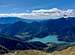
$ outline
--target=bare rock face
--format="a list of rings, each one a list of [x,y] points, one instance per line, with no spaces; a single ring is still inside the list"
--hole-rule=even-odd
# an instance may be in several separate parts
[[[0,45],[0,54],[4,54],[9,52],[9,50],[5,47]]]

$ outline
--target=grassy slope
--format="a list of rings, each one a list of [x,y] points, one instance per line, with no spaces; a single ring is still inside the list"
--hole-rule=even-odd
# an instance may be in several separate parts
[[[47,53],[42,51],[34,50],[33,51],[31,50],[20,51],[16,51],[15,53],[4,54],[7,55],[75,55],[75,46],[71,46],[73,47],[70,47],[61,51],[56,51],[52,53]]]

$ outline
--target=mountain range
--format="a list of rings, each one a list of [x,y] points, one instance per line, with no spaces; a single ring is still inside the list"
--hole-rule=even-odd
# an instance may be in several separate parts
[[[21,49],[41,49],[39,50],[46,48],[44,47],[48,47],[46,43],[43,43],[39,41],[29,42],[29,40],[37,38],[44,38],[50,35],[57,35],[57,37],[56,37],[58,40],[59,41],[71,42],[75,42],[75,36],[74,38],[75,34],[75,17],[71,17],[65,18],[63,17],[58,19],[54,19],[40,20],[26,19],[19,18],[15,17],[1,17],[0,20],[1,21],[0,24],[0,45],[4,46],[9,49],[11,50],[14,49],[16,50]],[[11,45],[8,45],[9,44]]]
[[[32,36],[32,38],[35,37],[39,38],[43,38],[49,35],[58,35],[57,39],[58,37],[58,40],[62,41],[60,40],[64,41],[68,41],[66,42],[72,41],[70,42],[75,41],[75,36],[74,38],[75,30],[74,32],[75,28],[74,30],[75,24],[75,17],[64,18],[56,19],[40,20],[42,21],[36,20],[29,20],[29,21],[25,19],[25,20],[20,18],[14,17],[4,17],[6,18],[1,18],[0,21],[1,19],[0,28],[0,33],[2,33],[7,34],[11,36],[15,36],[16,35],[17,36],[23,33],[24,35],[29,35],[31,39]],[[28,33],[28,34],[24,34],[26,33]]]

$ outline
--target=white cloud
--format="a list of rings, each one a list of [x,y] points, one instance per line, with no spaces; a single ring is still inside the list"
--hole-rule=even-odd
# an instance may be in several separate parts
[[[46,9],[34,10],[30,13],[14,13],[4,14],[0,14],[0,17],[20,17],[26,19],[56,19],[62,17],[75,17],[75,11],[71,9],[66,10],[62,10],[55,8],[51,8],[53,9],[44,10]]]

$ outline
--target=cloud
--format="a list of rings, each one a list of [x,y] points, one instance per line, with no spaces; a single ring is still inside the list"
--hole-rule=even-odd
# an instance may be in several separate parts
[[[0,17],[18,17],[26,19],[55,19],[63,17],[67,18],[65,17],[75,17],[75,11],[71,9],[66,10],[62,10],[55,8],[51,8],[53,9],[44,10],[46,9],[35,10],[31,10],[33,11],[29,13],[25,12],[27,13],[14,13],[4,14],[0,14]]]

